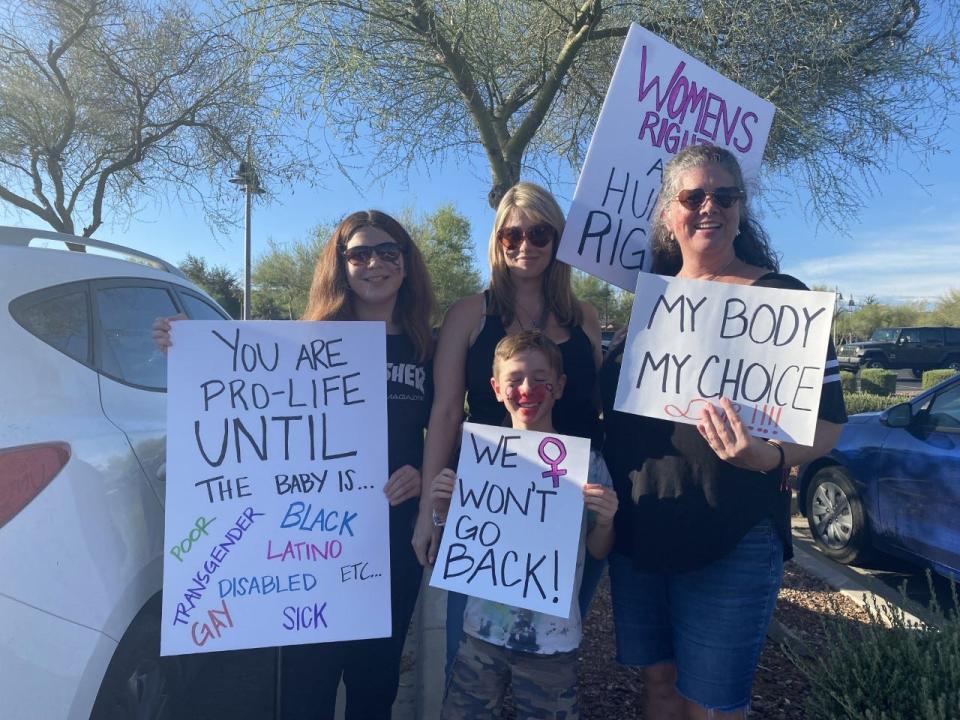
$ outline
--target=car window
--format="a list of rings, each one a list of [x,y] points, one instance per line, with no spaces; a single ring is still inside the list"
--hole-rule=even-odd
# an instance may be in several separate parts
[[[219,320],[228,319],[218,310],[211,304],[191,294],[184,292],[179,293],[186,312],[189,318],[197,320]]]
[[[916,327],[911,329],[906,329],[902,330],[899,340],[900,343],[918,343],[920,339],[920,331]]]
[[[960,383],[955,385],[936,396],[931,403],[927,412],[927,425],[943,429],[960,429]]]
[[[49,345],[84,364],[90,364],[90,322],[86,289],[73,288],[53,296],[46,292],[36,293],[19,298],[10,305],[11,313],[16,321],[29,332]]]
[[[100,369],[106,374],[125,383],[158,390],[166,388],[166,356],[159,352],[152,339],[151,328],[154,319],[161,316],[171,316],[178,312],[169,292],[161,287],[110,287],[97,289],[97,310],[100,327],[99,341],[101,350]]]
[[[897,330],[894,328],[879,328],[874,330],[870,338],[870,341],[877,342],[892,342],[896,340],[897,334]]]
[[[927,345],[943,345],[943,330],[940,328],[922,328],[920,331],[920,342]]]

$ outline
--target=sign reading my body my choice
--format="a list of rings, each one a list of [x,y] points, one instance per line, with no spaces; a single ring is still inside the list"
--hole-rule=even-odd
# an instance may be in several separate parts
[[[730,398],[749,434],[806,445],[813,445],[834,305],[834,293],[779,289],[685,279],[644,274],[637,285],[614,406],[615,410],[696,425],[707,402],[718,405],[720,396]]]
[[[588,439],[499,427],[464,423],[455,489],[430,584],[437,587],[565,618],[569,616],[574,587],[584,505],[582,489],[588,478],[590,443]]]
[[[649,271],[652,263],[648,235],[666,161],[690,144],[712,144],[734,153],[748,182],[758,175],[775,107],[638,25],[631,26],[609,87],[579,179],[558,251],[559,259],[631,292],[641,271]]]
[[[390,636],[391,630],[388,504],[381,489],[388,478],[385,325],[372,322],[187,321],[174,323],[168,374],[167,482],[165,508],[165,549],[161,646],[164,655]]]

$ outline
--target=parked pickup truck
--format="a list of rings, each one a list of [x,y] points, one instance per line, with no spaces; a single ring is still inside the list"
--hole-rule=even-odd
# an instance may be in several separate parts
[[[946,327],[898,327],[877,329],[867,342],[843,343],[838,349],[839,368],[855,372],[861,368],[911,369],[917,378],[926,369],[949,368],[960,372],[960,328]]]

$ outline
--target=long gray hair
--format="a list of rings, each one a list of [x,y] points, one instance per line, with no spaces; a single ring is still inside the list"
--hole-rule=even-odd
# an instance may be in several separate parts
[[[681,189],[680,182],[682,175],[690,169],[716,165],[731,175],[737,187],[746,190],[741,169],[735,156],[726,149],[709,145],[691,145],[684,149],[668,162],[664,169],[662,187],[654,210],[651,237],[653,259],[652,272],[664,275],[676,275],[684,264],[678,242],[664,220],[670,203],[674,200]],[[779,258],[770,246],[768,234],[751,215],[746,196],[740,203],[738,234],[734,241],[734,251],[737,258],[749,264],[776,272],[779,272]]]

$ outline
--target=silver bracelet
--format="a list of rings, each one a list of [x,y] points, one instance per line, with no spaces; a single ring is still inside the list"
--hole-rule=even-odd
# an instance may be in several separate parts
[[[443,527],[445,524],[445,519],[442,519],[435,509],[432,512],[432,522],[435,527]]]

